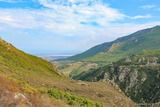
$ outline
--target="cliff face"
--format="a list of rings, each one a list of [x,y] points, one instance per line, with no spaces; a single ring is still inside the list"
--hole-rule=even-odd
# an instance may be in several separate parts
[[[121,64],[114,64],[110,66],[108,68],[110,72],[104,72],[104,78],[102,78],[106,80],[108,79],[119,85],[120,88],[129,96],[136,102],[140,103],[143,102],[150,103],[154,103],[160,101],[160,66],[158,60],[160,59],[157,57],[153,57],[145,58],[147,57],[143,57],[141,58],[137,58],[137,63],[141,63],[137,65],[136,63],[130,62],[130,65],[128,62]],[[131,59],[132,62],[135,59]],[[127,58],[126,61],[128,60]]]
[[[155,52],[153,56],[153,54],[143,55],[133,55],[129,57],[127,57],[117,62],[95,70],[91,70],[90,72],[86,74],[82,74],[76,77],[79,79],[90,81],[100,81],[98,80],[108,81],[115,85],[115,84],[119,86],[122,91],[133,100],[138,103],[155,103],[160,101],[160,55],[156,55]]]

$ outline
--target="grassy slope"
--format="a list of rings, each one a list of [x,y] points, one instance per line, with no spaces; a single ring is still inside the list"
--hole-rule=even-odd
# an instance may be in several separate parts
[[[109,48],[112,44],[112,42],[110,43],[104,43],[91,48],[91,49],[88,50],[83,53],[73,56],[70,57],[66,60],[79,60],[92,56],[96,55],[98,53],[106,51],[108,47]]]
[[[87,61],[99,62],[102,62],[101,61],[106,63],[110,63],[118,60],[125,57],[126,55],[138,53],[144,51],[142,50],[156,49],[160,49],[160,27],[158,26],[153,28],[142,30],[128,36],[120,38],[113,42],[112,46],[107,50],[109,51],[101,52],[99,53],[94,56],[89,57],[83,60]]]
[[[15,76],[17,78],[32,78],[32,76],[37,77],[35,76],[49,77],[47,76],[57,78],[61,77],[56,71],[54,66],[48,62],[41,59],[37,57],[30,55],[27,54],[15,48],[10,44],[9,44],[2,40],[0,40],[0,60],[1,66],[0,64],[1,72],[2,73],[9,75]],[[41,82],[39,77],[36,79],[39,80]]]
[[[155,49],[159,49],[160,47],[160,26],[158,26],[151,28],[142,30],[125,37],[119,38],[116,40],[112,42],[102,44],[94,47],[81,54],[73,56],[67,59],[70,60],[80,60],[92,62],[109,63],[115,61],[117,61],[122,58],[129,54],[137,53],[143,51],[141,50]]]
[[[40,107],[39,105],[35,105],[39,103],[43,107],[45,107],[45,101],[51,107],[56,107],[55,104],[59,107],[67,105],[72,105],[76,106],[81,105],[91,107],[97,106],[102,104],[107,107],[107,106],[111,107],[118,106],[120,105],[121,107],[128,106],[134,106],[134,103],[127,98],[124,94],[120,92],[109,84],[101,83],[89,83],[72,81],[62,76],[56,72],[55,66],[54,66],[48,62],[34,56],[30,55],[27,54],[15,48],[10,44],[9,44],[2,40],[0,40],[0,78],[4,78],[1,82],[0,92],[3,93],[0,95],[4,96],[5,90],[9,90],[9,93],[13,94],[14,96],[17,92],[22,94],[29,99],[29,103],[31,103],[36,107]],[[5,81],[9,81],[10,82],[7,84],[16,84],[12,87],[17,88],[12,90],[9,89],[13,86],[12,85],[7,85],[6,87]],[[33,101],[32,97],[38,97],[37,101]],[[17,105],[21,104],[21,102],[18,102]],[[27,101],[25,100],[26,102],[22,102],[24,105]],[[9,98],[8,94],[6,97],[9,99]],[[61,100],[57,102],[56,99]],[[7,103],[6,99],[3,100]],[[54,99],[52,101],[50,97]],[[13,101],[13,99],[10,99],[11,100]]]
[[[81,62],[62,62],[64,63],[60,62],[57,64],[59,70],[66,76],[72,78],[74,78],[74,76],[78,75],[83,72],[86,72],[92,68],[95,68],[99,66],[95,63],[91,63]]]

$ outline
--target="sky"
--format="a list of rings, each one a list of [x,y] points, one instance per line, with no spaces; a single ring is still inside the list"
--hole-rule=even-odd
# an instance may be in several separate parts
[[[28,53],[39,55],[71,55],[75,54],[80,53],[96,45],[104,42],[108,42],[114,40],[119,37],[125,36],[139,30],[155,26],[160,24],[160,0],[0,0],[0,37],[7,41],[11,43],[18,48]]]

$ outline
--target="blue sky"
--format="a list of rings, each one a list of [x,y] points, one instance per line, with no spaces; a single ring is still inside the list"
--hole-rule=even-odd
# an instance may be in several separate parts
[[[150,27],[157,25],[160,25],[160,0],[0,0],[0,36],[7,41],[12,43],[17,47],[29,53],[34,54],[55,55],[74,54],[79,53],[93,46],[104,42],[111,41],[115,39],[129,34],[138,30]]]

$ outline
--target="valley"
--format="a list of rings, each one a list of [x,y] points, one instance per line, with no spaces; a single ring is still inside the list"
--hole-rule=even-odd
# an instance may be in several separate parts
[[[12,44],[8,43],[1,39],[0,42],[0,81],[0,105],[3,107],[17,106],[18,107],[72,107],[76,106],[77,107],[112,107],[116,106],[123,107],[126,105],[126,107],[134,107],[135,103],[133,102],[115,87],[108,83],[98,82],[87,82],[72,80],[67,78],[62,74],[59,71],[54,64],[35,56],[27,54],[22,51],[15,48]]]
[[[61,72],[73,79],[77,80],[88,81],[95,81],[93,82],[101,81],[110,83],[114,86],[118,87],[129,97],[136,103],[141,105],[150,106],[155,106],[159,105],[160,99],[160,84],[159,80],[160,80],[159,74],[160,72],[160,68],[159,63],[160,59],[160,26],[155,26],[155,27],[142,30],[136,32],[128,36],[123,37],[111,42],[101,44],[94,47],[81,54],[76,55],[65,59],[62,61],[60,61],[59,68]],[[93,64],[95,66],[89,66]]]
[[[160,107],[160,0],[0,0],[0,107]]]

